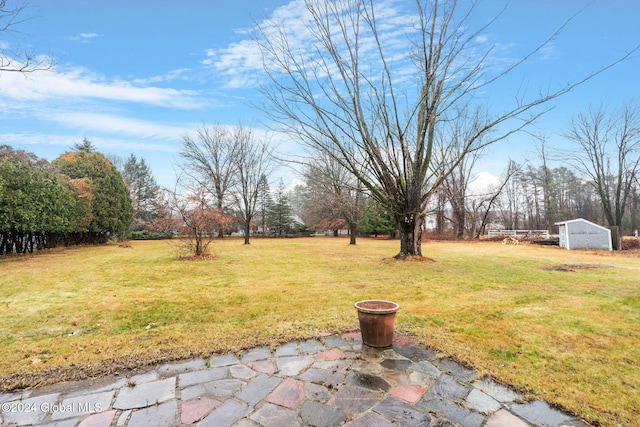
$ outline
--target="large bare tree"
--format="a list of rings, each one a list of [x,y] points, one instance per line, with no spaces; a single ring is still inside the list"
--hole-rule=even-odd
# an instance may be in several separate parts
[[[274,20],[262,25],[256,39],[261,49],[265,68],[269,81],[264,87],[265,110],[273,120],[296,139],[328,154],[356,176],[370,195],[393,213],[400,233],[399,258],[422,255],[421,240],[423,219],[429,201],[445,178],[458,167],[458,160],[435,172],[432,167],[436,137],[442,124],[456,119],[458,113],[474,106],[475,101],[495,83],[514,73],[557,36],[565,25],[526,55],[499,70],[491,65],[493,47],[477,42],[487,27],[472,30],[473,2],[468,10],[459,10],[456,0],[419,0],[393,3],[398,7],[413,8],[411,16],[402,15],[387,2],[377,0],[301,0],[305,7],[305,20],[292,27]],[[547,103],[591,77],[593,73],[586,77],[543,93],[514,93],[513,103],[487,116],[461,148],[459,162],[467,155],[523,129],[545,111]],[[306,32],[303,38],[299,30],[302,26]],[[499,132],[487,134],[503,125]]]
[[[597,108],[590,108],[588,112],[579,114],[571,122],[565,136],[577,144],[578,149],[572,157],[580,170],[587,176],[594,187],[602,203],[605,218],[610,226],[620,226],[633,190],[633,186],[640,172],[640,111],[636,105],[626,104],[620,110],[607,112],[602,105]]]

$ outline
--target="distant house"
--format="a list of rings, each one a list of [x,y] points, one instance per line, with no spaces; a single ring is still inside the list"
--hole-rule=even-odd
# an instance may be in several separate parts
[[[576,249],[589,249],[612,250],[611,230],[581,218],[570,220],[556,223],[555,225],[559,226],[559,245],[569,250]]]

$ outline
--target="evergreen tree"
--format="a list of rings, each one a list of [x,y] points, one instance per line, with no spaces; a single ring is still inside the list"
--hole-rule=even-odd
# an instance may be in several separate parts
[[[89,140],[85,137],[81,143],[74,143],[73,150],[76,151],[80,151],[84,152],[89,153],[95,152],[96,148],[94,144]]]
[[[143,158],[138,159],[134,154],[131,154],[122,168],[122,177],[129,191],[131,199],[133,211],[133,221],[132,228],[137,229],[143,228],[157,217],[158,213],[158,199],[159,187],[156,182],[151,170]]]
[[[72,215],[75,204],[71,193],[55,176],[48,162],[22,150],[14,150],[8,146],[0,146],[0,254],[15,252],[23,253],[29,251],[56,246],[62,236],[72,230],[74,225]]]
[[[133,210],[129,193],[121,175],[109,160],[100,153],[81,150],[65,153],[52,163],[75,184],[80,194],[84,194],[91,204],[90,221],[87,228],[87,237],[90,242],[104,242],[111,236],[125,232],[130,226],[133,214]]]
[[[366,203],[363,218],[360,225],[360,229],[366,233],[373,234],[377,237],[380,234],[394,234],[397,229],[395,221],[392,215],[373,199],[369,198]]]
[[[292,215],[292,209],[287,196],[282,179],[275,193],[273,201],[267,206],[267,220],[270,228],[277,236],[281,236],[290,230],[294,221]]]
[[[259,191],[259,200],[258,198],[259,212],[260,225],[263,234],[266,234],[268,229],[269,229],[267,211],[268,213],[268,208],[273,202],[271,195],[270,188],[266,175],[264,175],[260,178]]]

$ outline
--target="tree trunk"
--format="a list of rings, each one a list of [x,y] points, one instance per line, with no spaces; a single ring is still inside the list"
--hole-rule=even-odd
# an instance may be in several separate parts
[[[349,224],[350,243],[348,244],[352,245],[356,245],[356,232],[357,226],[355,223],[354,223]]]
[[[422,227],[422,222],[420,217],[416,215],[409,215],[404,218],[397,219],[398,229],[400,233],[400,252],[394,257],[397,259],[405,259],[413,256],[422,257],[421,245]]]
[[[246,221],[244,227],[244,244],[246,245],[250,244],[250,221]]]

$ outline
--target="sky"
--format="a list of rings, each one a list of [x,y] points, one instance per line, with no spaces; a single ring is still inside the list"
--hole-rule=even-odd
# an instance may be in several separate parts
[[[172,187],[184,135],[194,136],[201,125],[246,125],[278,144],[278,150],[283,157],[300,150],[296,144],[273,130],[264,112],[255,107],[260,96],[258,84],[262,61],[249,36],[258,24],[275,16],[283,17],[294,31],[302,21],[301,0],[187,0],[180,2],[164,0],[28,0],[20,23],[10,32],[0,33],[0,48],[6,52],[23,50],[52,58],[56,64],[53,69],[24,75],[0,71],[0,143],[31,152],[51,161],[87,137],[101,153],[126,159],[132,153],[148,162],[159,185]],[[504,57],[515,58],[534,48],[580,10],[559,35],[493,92],[486,94],[489,106],[497,108],[518,91],[544,91],[575,81],[612,62],[640,44],[640,1],[630,0],[481,0],[473,23],[482,24],[509,6],[482,36],[481,42],[493,44]],[[625,61],[551,103],[554,108],[537,122],[530,133],[544,137],[551,148],[567,148],[568,141],[562,136],[572,117],[600,104],[612,110],[627,102],[640,102],[640,51]],[[491,147],[478,164],[475,172],[483,176],[500,175],[510,159],[538,164],[533,136],[521,133]],[[276,175],[287,184],[295,181],[295,172],[285,168]],[[405,0],[374,0],[383,7],[399,7]]]

